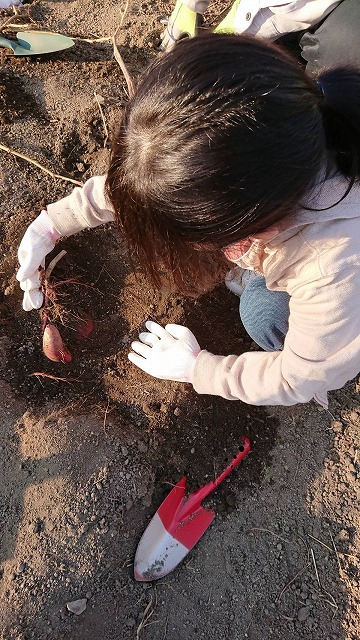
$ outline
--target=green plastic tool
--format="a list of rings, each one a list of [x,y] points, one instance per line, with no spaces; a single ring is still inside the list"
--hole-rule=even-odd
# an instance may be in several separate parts
[[[37,55],[49,53],[66,49],[73,46],[76,43],[70,38],[63,35],[54,33],[37,31],[30,31],[28,32],[18,32],[16,35],[18,41],[10,40],[0,36],[0,47],[4,47],[12,50],[15,56]]]

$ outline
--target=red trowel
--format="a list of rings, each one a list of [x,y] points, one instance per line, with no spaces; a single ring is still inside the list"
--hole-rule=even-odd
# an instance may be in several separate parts
[[[164,577],[169,573],[181,562],[202,536],[211,523],[215,516],[215,511],[202,507],[201,502],[206,497],[220,484],[250,451],[250,440],[246,437],[242,437],[242,443],[236,456],[217,479],[208,483],[185,498],[186,482],[185,475],[171,491],[162,503],[147,527],[140,541],[136,551],[134,565],[134,576],[137,581],[150,581]]]

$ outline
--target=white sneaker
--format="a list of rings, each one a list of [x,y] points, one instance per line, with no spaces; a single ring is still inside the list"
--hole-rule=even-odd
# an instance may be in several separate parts
[[[255,271],[251,270],[244,269],[238,266],[232,269],[226,274],[225,279],[225,284],[228,289],[236,295],[240,297],[248,283],[255,277],[258,275]]]

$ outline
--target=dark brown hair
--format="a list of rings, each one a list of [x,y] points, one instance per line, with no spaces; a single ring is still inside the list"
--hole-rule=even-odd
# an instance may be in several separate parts
[[[138,85],[136,93],[126,107],[122,124],[113,145],[107,181],[107,191],[115,211],[118,224],[132,253],[156,284],[160,285],[162,268],[171,273],[179,290],[201,290],[207,274],[211,277],[223,248],[260,231],[297,209],[304,195],[314,186],[330,149],[339,169],[353,181],[359,176],[360,138],[360,74],[342,70],[320,75],[319,83],[306,75],[301,65],[277,46],[247,37],[209,34],[182,42],[170,53],[163,56],[150,67]],[[346,86],[346,101],[342,98]]]

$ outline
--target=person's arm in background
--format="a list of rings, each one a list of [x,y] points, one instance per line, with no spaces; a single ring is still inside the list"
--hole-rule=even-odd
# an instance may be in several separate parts
[[[106,197],[105,188],[106,176],[96,176],[91,178],[81,187],[76,187],[70,195],[50,205],[30,224],[23,237],[18,250],[18,256],[20,267],[16,276],[24,293],[23,302],[23,308],[27,311],[40,308],[43,302],[43,297],[38,273],[39,267],[44,267],[46,255],[52,251],[57,240],[63,236],[70,236],[86,228],[92,228],[107,222],[114,220],[114,213]]]
[[[0,0],[0,9],[4,9],[12,7],[14,5],[19,5],[21,2],[21,0]]]
[[[300,3],[288,2],[281,0],[235,0],[226,15],[214,29],[215,33],[245,34],[267,39],[275,40],[289,33],[303,31],[319,24],[342,0],[308,0]],[[201,23],[203,15],[210,4],[210,0],[177,0],[175,7],[169,18],[167,26],[161,37],[161,42],[159,47],[160,51],[170,51],[178,41],[185,37],[194,37],[197,33],[197,28]]]
[[[251,405],[282,405],[289,406],[310,401],[313,397],[323,405],[327,405],[326,391],[340,388],[360,371],[360,337],[359,328],[360,306],[360,287],[357,270],[351,267],[333,276],[321,277],[314,282],[304,283],[291,295],[289,329],[286,337],[283,351],[271,352],[258,351],[226,356],[215,355],[201,349],[194,335],[185,327],[177,325],[167,325],[164,329],[152,321],[145,324],[149,332],[140,334],[140,340],[132,343],[129,358],[134,364],[149,374],[162,379],[190,382],[198,393],[216,395],[232,400],[240,400]]]
[[[192,382],[196,391],[200,393],[219,395],[231,400],[239,399],[249,404],[260,405],[290,405],[309,401],[314,397],[326,406],[326,391],[340,388],[349,380],[358,374],[360,366],[360,338],[359,325],[360,303],[360,286],[357,269],[352,265],[336,274],[320,277],[315,281],[301,284],[291,295],[290,304],[289,330],[286,336],[283,351],[273,352],[251,352],[240,355],[217,356],[202,350],[196,360]]]

